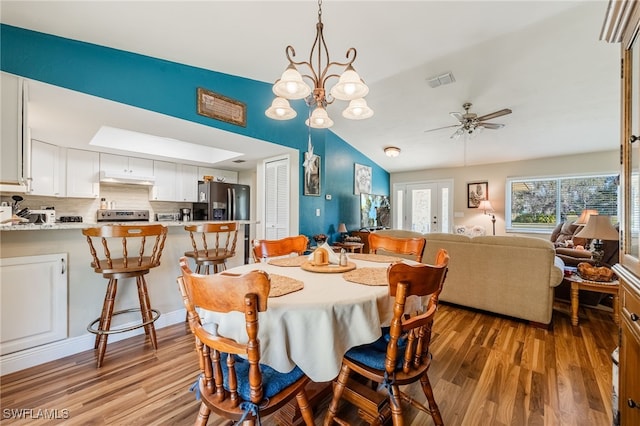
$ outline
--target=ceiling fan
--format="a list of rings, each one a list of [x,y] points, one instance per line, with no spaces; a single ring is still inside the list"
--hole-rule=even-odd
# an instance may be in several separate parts
[[[490,129],[501,129],[505,124],[491,123],[485,121],[512,113],[512,109],[502,109],[498,111],[478,117],[476,113],[468,112],[472,105],[470,102],[463,103],[464,113],[455,112],[451,112],[450,115],[458,120],[459,124],[447,126],[426,130],[425,132],[429,132],[448,128],[459,127],[449,138],[455,139],[459,138],[462,134],[473,137],[479,133],[485,128]]]

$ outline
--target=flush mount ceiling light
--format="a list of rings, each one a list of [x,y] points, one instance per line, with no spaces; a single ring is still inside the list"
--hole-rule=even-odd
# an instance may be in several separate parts
[[[384,148],[384,150],[385,154],[389,157],[397,157],[399,156],[401,151],[400,148],[391,146]]]
[[[273,92],[277,97],[265,112],[267,116],[274,119],[283,120],[294,118],[296,114],[289,104],[288,100],[305,99],[309,108],[314,110],[305,122],[309,126],[315,128],[327,128],[332,126],[333,122],[327,113],[326,107],[333,103],[335,99],[351,101],[347,109],[343,112],[343,116],[350,119],[363,119],[373,116],[373,111],[362,98],[368,94],[369,89],[352,66],[357,53],[355,48],[349,48],[346,54],[347,62],[330,62],[329,53],[323,34],[322,11],[322,0],[318,0],[318,21],[316,25],[316,36],[310,52],[308,61],[294,61],[295,51],[291,45],[286,47],[285,52],[289,65],[282,75],[273,86]],[[339,78],[337,82],[327,94],[326,82],[333,77]],[[344,71],[340,75],[328,72],[335,67],[343,67]],[[309,74],[301,74],[296,67],[303,67]],[[309,80],[312,84],[312,88],[307,85],[303,79]]]

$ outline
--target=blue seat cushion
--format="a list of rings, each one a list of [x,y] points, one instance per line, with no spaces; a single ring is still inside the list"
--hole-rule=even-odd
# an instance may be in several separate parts
[[[304,373],[296,366],[291,372],[285,373],[281,373],[270,367],[264,364],[260,364],[263,381],[263,398],[270,398],[279,393],[284,389],[291,385],[304,376]],[[239,356],[234,356],[238,387],[238,393],[243,400],[250,401],[250,389],[248,377],[249,371],[249,361]],[[226,367],[226,362],[228,354],[221,354],[221,362],[223,365],[223,386],[229,392],[228,377],[228,370]]]
[[[385,361],[387,346],[390,339],[389,331],[389,327],[382,327],[382,336],[374,342],[352,348],[344,355],[348,358],[372,368],[379,370],[385,370]],[[398,355],[396,359],[396,369],[402,368],[403,358],[407,341],[405,336],[401,336],[398,342]]]

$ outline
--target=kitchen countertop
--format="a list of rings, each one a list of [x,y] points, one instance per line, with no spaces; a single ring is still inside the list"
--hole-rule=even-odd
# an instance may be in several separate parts
[[[92,227],[117,224],[120,225],[140,225],[161,224],[170,227],[181,227],[188,224],[211,223],[220,222],[222,223],[230,221],[191,221],[187,222],[179,221],[145,221],[143,222],[102,222],[98,223],[82,222],[62,222],[50,224],[46,223],[42,224],[26,223],[24,224],[0,225],[0,231],[16,231],[39,230],[64,230],[83,229]],[[253,224],[258,222],[250,221],[235,221],[240,224]]]

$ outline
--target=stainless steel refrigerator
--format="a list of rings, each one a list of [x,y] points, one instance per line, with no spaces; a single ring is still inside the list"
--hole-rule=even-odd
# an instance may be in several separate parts
[[[200,202],[193,204],[192,214],[193,220],[222,221],[249,221],[250,217],[250,187],[247,185],[235,184],[220,182],[204,182],[200,181],[198,184],[198,199]],[[244,264],[249,263],[250,247],[250,227],[248,222],[244,224],[244,235],[242,244],[244,249]]]
[[[194,203],[193,208],[193,216],[194,220],[200,220],[219,221],[230,220],[237,221],[250,219],[250,187],[247,185],[236,184],[221,182],[204,182],[200,181],[198,184],[198,203]]]

